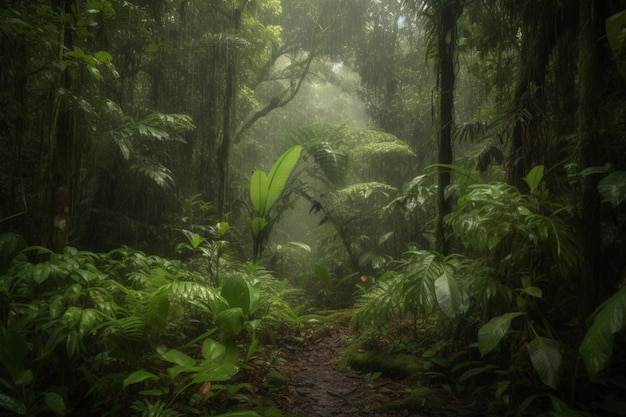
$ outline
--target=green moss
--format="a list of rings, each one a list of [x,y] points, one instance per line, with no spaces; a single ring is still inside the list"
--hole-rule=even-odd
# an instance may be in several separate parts
[[[389,354],[388,352],[372,351],[360,352],[357,345],[352,345],[344,352],[343,363],[350,366],[351,368],[366,372],[380,372],[385,376],[393,378],[405,378],[410,377],[418,373],[421,369],[422,359],[416,356],[404,353]]]
[[[283,386],[289,384],[290,381],[289,378],[278,371],[274,369],[272,369],[266,374],[266,378],[268,385],[275,386]]]

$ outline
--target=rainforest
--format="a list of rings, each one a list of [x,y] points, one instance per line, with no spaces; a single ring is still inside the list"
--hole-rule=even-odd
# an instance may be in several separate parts
[[[0,0],[0,416],[218,417],[416,417],[481,416],[626,417],[626,0]]]

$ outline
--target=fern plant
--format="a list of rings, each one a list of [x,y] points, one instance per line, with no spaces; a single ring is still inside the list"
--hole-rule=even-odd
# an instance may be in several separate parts
[[[360,297],[352,323],[358,327],[364,323],[375,321],[384,321],[396,318],[413,317],[414,320],[431,316],[437,308],[447,316],[453,318],[465,313],[469,307],[469,295],[461,281],[463,264],[460,257],[456,255],[445,257],[439,254],[427,251],[413,250],[408,252],[408,258],[402,261],[397,271],[387,273],[380,278],[373,287],[369,289]]]

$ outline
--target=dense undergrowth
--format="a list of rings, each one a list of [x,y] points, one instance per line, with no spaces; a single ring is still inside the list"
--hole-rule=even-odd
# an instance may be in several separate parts
[[[415,356],[413,376],[418,375],[421,383],[440,388],[449,394],[480,406],[481,415],[609,416],[624,415],[626,408],[623,397],[626,390],[625,365],[619,352],[625,347],[623,333],[626,302],[626,287],[621,287],[608,296],[586,323],[578,317],[580,294],[575,278],[578,274],[578,246],[573,219],[575,208],[570,194],[551,195],[545,183],[543,166],[536,166],[525,179],[530,192],[523,193],[513,186],[503,183],[486,183],[474,176],[459,184],[457,206],[446,219],[459,252],[447,256],[415,247],[382,274],[374,285],[362,290],[352,324],[362,330],[362,344],[371,353],[355,355],[355,360],[367,368],[381,356],[386,361],[395,354],[409,354]]]
[[[305,324],[318,323],[306,331],[331,331],[334,319],[312,320],[307,314],[316,308],[344,306],[356,300],[355,309],[332,317],[345,321],[347,316],[358,335],[346,350],[341,364],[365,371],[373,385],[380,374],[402,380],[407,392],[402,407],[429,414],[456,400],[477,415],[624,416],[626,384],[622,355],[624,319],[626,315],[626,286],[608,295],[586,324],[576,319],[576,239],[571,219],[573,206],[566,196],[552,197],[545,186],[542,167],[536,167],[526,179],[530,192],[524,194],[511,185],[478,181],[459,183],[457,207],[446,219],[460,253],[445,256],[413,245],[400,260],[388,257],[366,276],[350,273],[340,278],[321,266],[315,267],[304,292],[300,275],[292,274],[280,279],[256,263],[235,261],[225,254],[227,223],[203,229],[208,237],[183,229],[184,241],[177,246],[178,259],[170,259],[123,247],[101,254],[68,247],[60,254],[45,248],[28,246],[23,238],[13,232],[0,235],[0,415],[231,416],[263,416],[264,404],[254,383],[273,384],[273,365],[281,360],[275,346],[287,340],[298,344],[306,339]],[[426,193],[422,185],[407,190],[401,203]],[[374,256],[361,256],[364,265],[370,264]]]
[[[219,278],[199,271],[208,265],[191,264],[146,254],[126,247],[103,253],[91,253],[68,247],[61,255],[40,247],[27,247],[20,235],[4,234],[0,240],[1,265],[0,388],[0,415],[124,415],[147,416],[210,415],[258,416],[240,404],[252,390],[250,384],[228,382],[254,358],[262,357],[266,345],[285,334],[292,332],[300,325],[299,318],[284,299],[292,291],[268,273],[251,264],[229,263],[223,260]],[[240,410],[235,414],[220,414]]]

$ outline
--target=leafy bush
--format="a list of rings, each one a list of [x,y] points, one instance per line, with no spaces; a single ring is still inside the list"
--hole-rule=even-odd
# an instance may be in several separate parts
[[[263,318],[270,317],[276,328],[281,326],[276,311],[288,312],[290,307],[281,300],[282,292],[272,289],[274,280],[268,273],[256,273],[234,265],[220,271],[223,287],[215,287],[212,279],[186,268],[185,264],[122,247],[101,255],[68,247],[60,255],[41,247],[28,247],[17,234],[0,235],[0,292],[2,300],[0,330],[0,407],[19,415],[53,414],[63,416],[75,411],[125,413],[130,406],[142,415],[177,415],[179,408],[206,400],[221,390],[216,386],[213,391],[201,385],[213,381],[227,381],[237,372],[241,361],[239,353],[243,348],[247,360],[259,349],[257,331]],[[122,391],[123,386],[162,381],[141,394],[132,389]],[[256,416],[255,413],[239,412],[240,416]],[[286,320],[298,321],[293,313]],[[209,339],[211,335],[219,336],[221,340]],[[239,336],[244,328],[246,336]],[[237,392],[235,388],[223,392]]]

